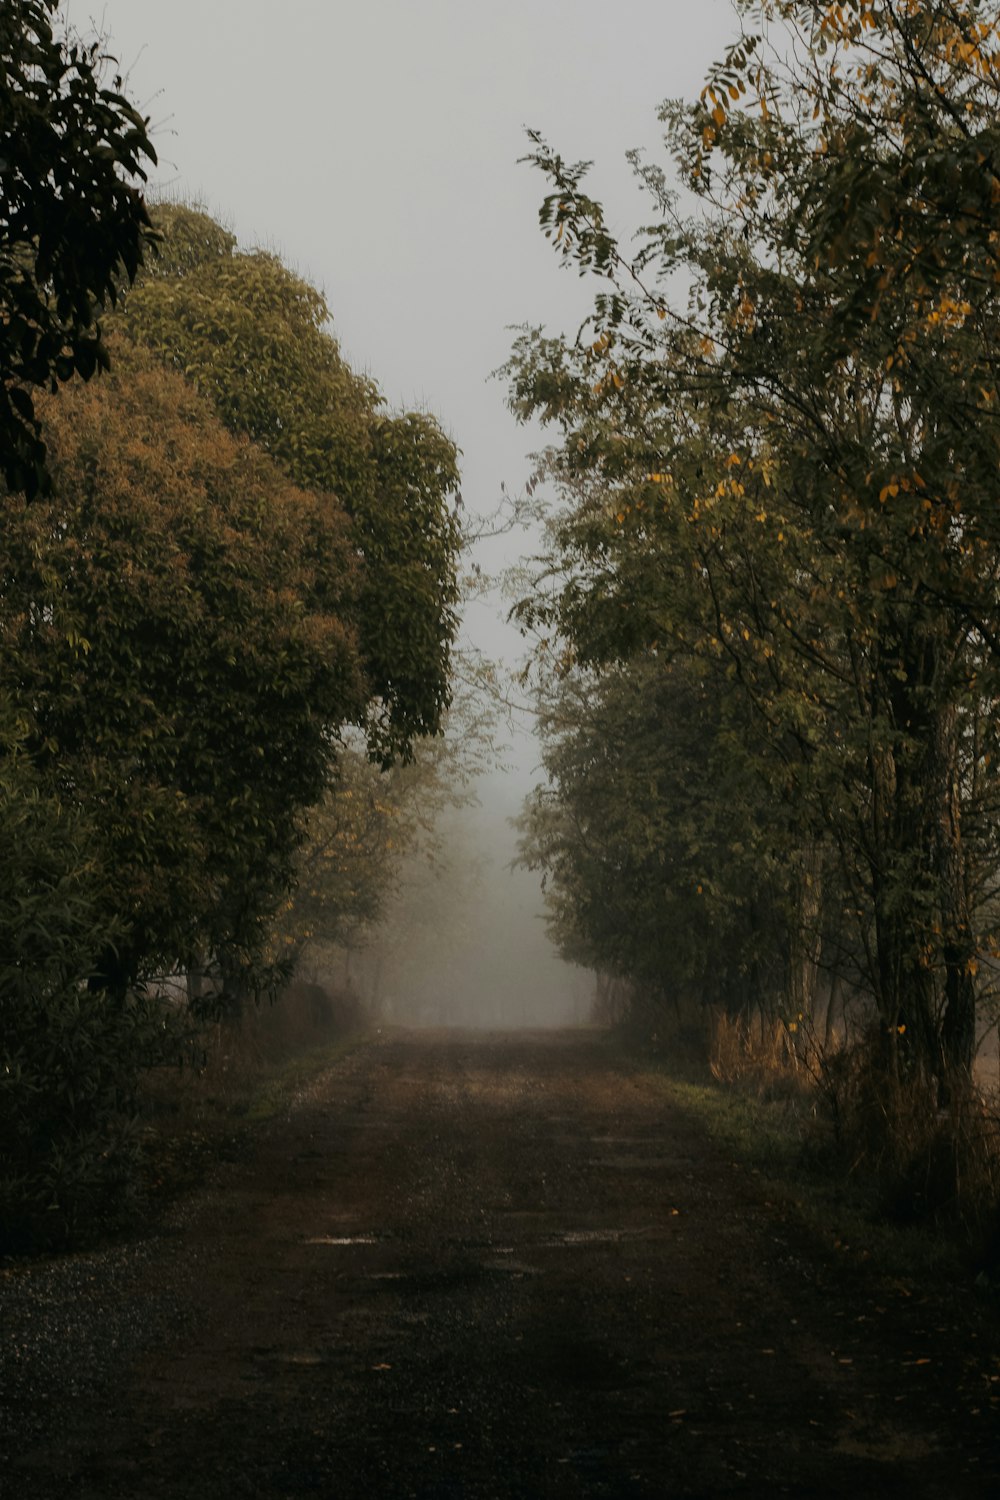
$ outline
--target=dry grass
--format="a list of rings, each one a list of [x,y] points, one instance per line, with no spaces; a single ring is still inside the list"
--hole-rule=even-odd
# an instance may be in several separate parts
[[[982,1269],[1000,1269],[1000,1095],[985,1092],[967,1078],[948,1079],[942,1092],[937,1080],[888,1067],[876,1030],[869,1030],[826,1052],[807,1026],[791,1027],[759,1017],[749,1021],[717,1012],[712,1015],[709,1036],[709,1067],[715,1079],[764,1105],[780,1104],[786,1123],[798,1133],[806,1156],[824,1172],[842,1176],[869,1197],[875,1212],[893,1224],[929,1227],[956,1235]],[[939,1106],[942,1094],[948,1099],[947,1109]]]
[[[721,1083],[740,1086],[762,1097],[777,1097],[809,1090],[813,1085],[806,1045],[784,1022],[769,1019],[759,1015],[751,1018],[733,1017],[722,1011],[712,1012],[710,1022],[708,1060],[712,1075]]]
[[[874,1183],[880,1210],[894,1222],[924,1222],[957,1228],[985,1264],[1000,1261],[1000,1104],[995,1093],[988,1097],[967,1078],[955,1077],[946,1080],[947,1107],[941,1107],[938,1081],[887,1067],[877,1037],[869,1033],[822,1061],[817,1086],[837,1156],[850,1174],[859,1174]]]

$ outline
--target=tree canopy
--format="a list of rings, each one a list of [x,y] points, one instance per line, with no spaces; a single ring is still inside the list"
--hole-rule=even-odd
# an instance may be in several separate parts
[[[457,450],[432,416],[416,412],[388,414],[375,382],[351,371],[329,329],[330,313],[322,294],[268,253],[238,251],[234,239],[199,210],[162,206],[155,217],[163,236],[159,256],[126,300],[121,323],[133,340],[156,353],[200,388],[230,432],[247,436],[267,451],[296,485],[335,494],[351,518],[354,543],[364,558],[355,616],[371,695],[365,721],[373,753],[386,762],[409,751],[412,738],[436,733],[449,700],[449,653],[456,626],[457,558],[461,537],[453,500],[458,491]]]
[[[55,488],[51,501],[5,498],[1,690],[18,704],[30,725],[25,745],[39,771],[91,811],[103,856],[106,906],[128,930],[113,956],[115,987],[202,951],[253,947],[254,928],[289,881],[299,810],[320,798],[333,760],[335,727],[360,713],[366,694],[350,617],[356,580],[346,518],[333,499],[296,490],[261,452],[232,438],[185,380],[118,344],[115,369],[98,386],[69,388],[43,411]]]
[[[51,387],[76,375],[88,378],[108,361],[100,321],[101,310],[115,303],[121,286],[135,279],[151,230],[142,194],[147,167],[157,160],[148,136],[148,123],[126,98],[101,44],[58,33],[52,24],[59,0],[7,0],[0,12],[0,315],[0,472],[11,486],[32,495],[47,484],[44,447],[35,413],[33,390]]]

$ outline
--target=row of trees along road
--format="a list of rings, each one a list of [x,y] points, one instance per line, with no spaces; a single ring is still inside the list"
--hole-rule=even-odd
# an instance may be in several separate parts
[[[592,319],[575,341],[524,330],[508,367],[512,408],[559,430],[544,464],[562,499],[549,525],[550,545],[517,611],[547,642],[538,659],[549,786],[537,790],[522,816],[523,857],[551,880],[553,930],[566,951],[661,995],[691,995],[807,1016],[824,972],[874,1000],[889,1061],[937,1080],[972,1068],[977,1007],[988,1005],[998,947],[998,668],[1000,664],[1000,7],[985,0],[850,0],[842,5],[742,0],[743,31],[694,103],[666,103],[660,113],[674,176],[637,152],[632,165],[654,211],[633,255],[622,249],[584,185],[587,164],[570,164],[534,134],[530,159],[549,180],[540,223],[566,263],[599,279]]]
[[[272,255],[238,250],[234,237],[203,213],[177,205],[148,214],[140,192],[153,147],[101,49],[53,33],[51,0],[16,0],[0,16],[0,328],[3,563],[0,567],[0,828],[6,869],[0,899],[0,1205],[9,1224],[56,1223],[121,1181],[130,1157],[122,1125],[141,1065],[153,1059],[163,1011],[144,995],[148,980],[171,970],[211,970],[211,991],[237,1003],[281,982],[277,940],[308,828],[332,795],[351,725],[357,754],[379,766],[410,762],[419,740],[440,732],[449,701],[449,665],[458,589],[457,450],[429,415],[388,412],[374,382],[351,371],[329,331],[325,299]],[[355,878],[385,884],[384,859]]]

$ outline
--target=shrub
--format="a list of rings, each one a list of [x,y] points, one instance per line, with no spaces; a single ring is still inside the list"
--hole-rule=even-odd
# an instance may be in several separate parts
[[[0,1243],[7,1249],[66,1239],[86,1217],[106,1211],[128,1182],[134,1153],[130,1125],[136,1078],[161,1027],[151,1006],[139,996],[123,1003],[87,986],[94,960],[117,936],[97,914],[94,896],[100,876],[88,848],[87,830],[79,817],[39,790],[29,762],[18,749],[16,733],[8,733],[0,747],[0,848],[3,852],[4,879],[0,895]]]
[[[986,1100],[966,1076],[947,1079],[947,1107],[941,1107],[939,1080],[912,1069],[891,1066],[877,1030],[873,1028],[839,1051],[823,1057],[816,1075],[837,1158],[849,1173],[871,1182],[879,1212],[898,1223],[924,1223],[957,1229],[981,1262],[995,1264],[1000,1258],[1000,1122],[995,1101]]]

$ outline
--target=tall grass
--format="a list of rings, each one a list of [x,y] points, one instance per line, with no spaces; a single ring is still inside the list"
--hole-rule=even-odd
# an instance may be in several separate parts
[[[956,1238],[983,1272],[1000,1275],[1000,1100],[964,1077],[932,1079],[887,1059],[877,1028],[860,1029],[837,1045],[827,1048],[806,1023],[787,1023],[762,1017],[735,1018],[720,1012],[712,1015],[708,1039],[708,1064],[714,1079],[763,1105],[781,1104],[784,1127],[798,1135],[802,1164],[851,1185],[870,1203],[873,1214],[893,1224],[919,1226]]]

